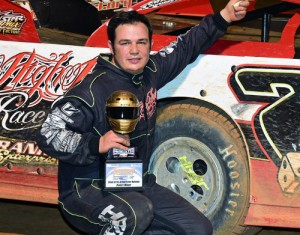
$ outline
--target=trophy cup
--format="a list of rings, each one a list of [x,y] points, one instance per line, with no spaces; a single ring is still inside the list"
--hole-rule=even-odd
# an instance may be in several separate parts
[[[116,148],[111,149],[108,153],[108,158],[105,163],[105,189],[110,191],[115,190],[134,190],[138,191],[143,189],[143,163],[138,157],[136,147],[131,147],[126,151]],[[113,131],[119,134],[127,134],[133,132],[140,117],[140,105],[136,96],[131,92],[123,90],[118,90],[120,91],[113,92],[106,102],[106,114],[109,123]]]

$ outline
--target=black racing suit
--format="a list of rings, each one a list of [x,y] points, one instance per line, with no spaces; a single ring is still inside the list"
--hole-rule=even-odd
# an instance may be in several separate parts
[[[144,171],[147,172],[149,160],[152,152],[153,134],[155,125],[156,113],[157,91],[167,83],[176,77],[187,65],[195,60],[199,54],[208,48],[221,36],[225,33],[228,23],[218,14],[206,16],[200,24],[194,27],[164,49],[151,56],[143,72],[134,76],[120,69],[103,56],[99,56],[93,72],[89,74],[54,104],[52,109],[41,128],[37,141],[42,151],[51,156],[59,159],[58,177],[59,183],[59,202],[66,219],[79,229],[85,232],[95,234],[153,234],[157,235],[178,234],[182,235],[211,234],[211,224],[201,213],[182,198],[176,194],[156,184],[154,175],[148,173],[145,177],[145,189],[141,192],[109,192],[102,190],[103,180],[103,172],[106,155],[98,152],[99,138],[111,129],[105,114],[105,106],[107,98],[116,90],[126,90],[135,94],[141,103],[141,118],[134,132],[130,133],[131,145],[137,147],[140,157],[144,164]]]

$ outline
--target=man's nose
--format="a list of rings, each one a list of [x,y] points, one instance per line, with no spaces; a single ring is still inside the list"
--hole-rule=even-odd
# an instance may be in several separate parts
[[[138,53],[138,45],[136,43],[132,43],[130,49],[130,53]]]

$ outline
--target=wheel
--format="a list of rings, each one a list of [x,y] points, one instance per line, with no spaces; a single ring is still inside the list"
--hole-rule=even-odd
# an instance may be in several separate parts
[[[151,158],[149,170],[156,175],[158,184],[166,187],[174,191],[186,199],[208,217],[212,222],[214,229],[214,234],[220,235],[241,234],[246,228],[242,226],[249,204],[249,167],[246,148],[242,137],[238,128],[224,115],[216,110],[214,106],[204,103],[199,103],[192,101],[181,101],[181,102],[162,107],[158,112],[154,143],[154,151]]]

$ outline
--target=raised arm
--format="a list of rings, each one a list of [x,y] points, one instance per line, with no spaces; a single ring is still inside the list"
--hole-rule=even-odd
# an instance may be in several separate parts
[[[246,14],[248,6],[249,6],[249,1],[247,0],[230,0],[223,10],[222,8],[220,13],[223,18],[229,23],[240,20],[244,18]]]

